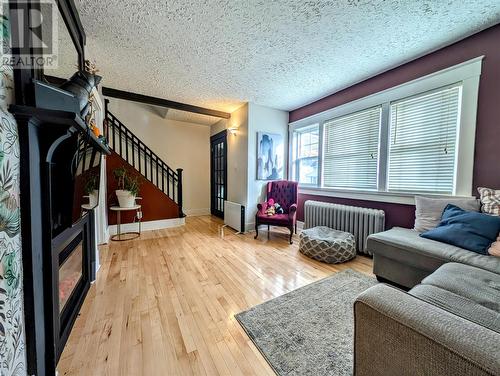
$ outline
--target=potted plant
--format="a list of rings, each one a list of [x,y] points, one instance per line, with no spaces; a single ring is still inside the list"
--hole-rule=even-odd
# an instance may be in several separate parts
[[[89,206],[92,207],[96,207],[98,203],[98,186],[99,180],[97,175],[93,174],[91,174],[86,181],[84,187],[84,191],[87,196],[88,194],[89,202]]]
[[[140,182],[138,176],[131,176],[126,168],[123,166],[112,171],[114,176],[118,182],[118,188],[115,192],[120,207],[129,208],[135,206],[135,199],[139,191]]]

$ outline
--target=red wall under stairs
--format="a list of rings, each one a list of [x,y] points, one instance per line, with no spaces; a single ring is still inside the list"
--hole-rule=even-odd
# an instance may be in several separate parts
[[[177,204],[172,200],[152,183],[147,180],[129,164],[116,153],[113,150],[112,154],[106,157],[107,193],[107,207],[117,204],[115,192],[117,188],[117,182],[113,174],[113,170],[120,167],[125,166],[129,172],[139,176],[142,182],[140,189],[139,195],[143,199],[138,201],[142,206],[143,217],[142,222],[178,218],[179,216],[179,210]],[[133,211],[128,211],[121,214],[121,219],[122,223],[127,223],[132,222],[135,214]],[[108,222],[110,226],[116,224],[116,213],[108,209]]]

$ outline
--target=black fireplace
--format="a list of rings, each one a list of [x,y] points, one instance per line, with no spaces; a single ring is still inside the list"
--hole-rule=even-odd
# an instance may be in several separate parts
[[[95,226],[93,206],[88,203],[89,198],[84,189],[89,179],[95,180],[94,184],[98,187],[101,153],[109,154],[107,147],[91,133],[79,115],[73,112],[49,110],[25,106],[11,106],[10,110],[15,116],[18,122],[21,151],[21,176],[23,232],[23,255],[28,372],[37,375],[53,374],[71,330],[94,276],[95,251],[94,236]]]
[[[49,146],[46,157],[46,184],[44,188],[46,195],[51,237],[51,257],[52,323],[56,363],[60,357],[79,310],[94,277],[95,254],[93,216],[93,210],[98,200],[98,190],[94,189],[99,187],[101,154],[104,146],[83,128],[75,128],[74,132],[62,129],[60,136]],[[89,182],[95,196],[91,201],[89,193],[85,189]],[[46,129],[45,132],[54,132],[53,123],[50,130]]]
[[[100,169],[101,153],[110,154],[108,147],[90,131],[83,117],[81,92],[77,94],[75,82],[65,84],[66,96],[43,96],[44,90],[51,91],[48,82],[58,85],[67,80],[55,70],[48,70],[37,64],[25,69],[14,69],[15,104],[8,109],[17,119],[21,156],[21,230],[23,261],[23,277],[27,370],[28,375],[54,375],[58,361],[82,303],[94,277],[94,232],[95,225],[93,205],[90,199],[95,203],[95,194],[90,193],[89,187]],[[85,78],[91,72],[86,68],[84,50],[86,37],[73,0],[56,0],[60,19],[58,25],[59,42],[64,41],[68,43],[62,51],[69,52],[73,50],[74,56],[65,56],[64,61],[77,63],[80,78]],[[41,25],[40,0],[34,0],[27,2],[9,1],[11,36],[31,35],[30,25]],[[22,60],[21,56],[30,56],[27,61],[40,61],[33,46],[21,44],[25,47],[12,49],[13,61]],[[21,21],[14,12],[20,5],[25,16]],[[76,107],[71,95],[79,99]],[[68,72],[62,68],[59,73]]]

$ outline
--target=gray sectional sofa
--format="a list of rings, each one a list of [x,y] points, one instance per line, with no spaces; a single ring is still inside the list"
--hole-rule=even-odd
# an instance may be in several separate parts
[[[418,232],[412,229],[396,227],[390,230],[370,235],[367,239],[367,250],[373,254],[374,273],[379,279],[389,281],[407,288],[412,288],[442,265],[448,262],[456,262],[477,267],[494,272],[500,273],[500,258],[491,256],[483,255],[447,244],[420,237]]]
[[[385,284],[380,284],[369,289],[359,296],[354,304],[355,320],[355,352],[354,363],[355,375],[361,376],[394,375],[500,375],[500,258],[482,255],[446,244],[422,238],[415,230],[395,228],[388,231],[372,235],[367,239],[367,249],[374,254],[374,272],[378,278],[404,287],[407,291]]]

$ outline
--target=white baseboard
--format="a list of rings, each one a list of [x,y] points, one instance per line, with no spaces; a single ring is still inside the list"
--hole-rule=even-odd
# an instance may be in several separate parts
[[[197,216],[210,215],[210,209],[208,208],[202,208],[200,209],[185,209],[184,211],[187,217],[188,216]]]
[[[110,236],[109,229],[109,225],[103,233],[103,237],[105,237],[97,244],[99,245],[108,244],[109,242]]]
[[[181,226],[185,224],[185,218],[175,218],[171,219],[168,219],[151,221],[141,222],[141,231],[146,231],[163,229]],[[134,231],[138,231],[138,223],[126,223],[121,225],[121,231],[124,232]],[[110,236],[117,234],[117,225],[109,225],[108,229]]]
[[[250,222],[252,223],[245,223],[245,232],[255,232],[255,222]]]

